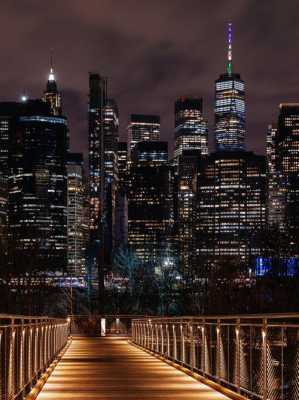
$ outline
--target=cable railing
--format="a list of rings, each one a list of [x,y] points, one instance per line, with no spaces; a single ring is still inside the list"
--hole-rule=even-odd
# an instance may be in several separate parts
[[[0,315],[0,400],[6,400],[23,399],[50,365],[67,343],[69,332],[69,321],[65,319],[57,319],[45,317],[32,317]]]
[[[280,314],[258,315],[164,318],[145,318],[132,320],[132,341],[142,347],[188,369],[206,379],[214,381],[219,388],[227,388],[249,399],[278,400],[299,400],[299,314]]]

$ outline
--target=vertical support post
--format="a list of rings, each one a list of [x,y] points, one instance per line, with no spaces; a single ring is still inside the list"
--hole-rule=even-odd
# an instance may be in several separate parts
[[[177,359],[177,346],[176,329],[174,324],[172,325],[173,333],[173,357],[176,361]]]
[[[181,323],[180,328],[180,335],[181,351],[181,360],[179,360],[183,363],[185,363],[185,341],[183,329],[183,325]]]
[[[219,383],[220,383],[221,375],[221,350],[222,352],[221,345],[221,328],[220,321],[218,318],[217,322],[216,331],[216,377]]]
[[[148,348],[148,324],[146,320],[145,323],[145,348]]]
[[[8,361],[7,382],[7,392],[6,394],[8,399],[12,398],[14,397],[15,387],[14,383],[15,363],[14,364],[15,356],[15,330],[14,319],[12,319],[11,322],[9,330],[9,336],[8,355],[7,353]]]
[[[235,385],[236,383],[238,393],[240,393],[240,375],[241,371],[240,366],[240,319],[237,319],[236,327],[235,331],[236,337],[236,350],[235,348],[236,354],[236,380]]]
[[[203,325],[201,326],[202,344],[201,354],[202,358],[202,370],[204,374],[207,373],[208,373],[207,368],[206,351],[207,353],[206,344],[206,334],[205,330],[206,328],[205,323],[203,320]]]
[[[161,349],[160,351],[163,356],[164,354],[164,334],[163,329],[163,325],[161,322],[160,326],[161,336]]]
[[[280,382],[281,390],[281,399],[284,399],[284,347],[285,346],[281,345],[281,384]],[[282,327],[281,330],[281,343],[284,343],[284,329],[286,329]],[[297,373],[298,375],[298,372]]]
[[[24,373],[25,373],[24,369],[25,365],[24,363],[25,343],[25,334],[24,321],[22,318],[21,322],[20,341],[20,346],[19,350],[20,354],[19,373],[19,376],[20,388],[22,388],[25,382],[24,381]]]
[[[151,324],[151,338],[152,336],[151,343],[151,350],[154,351],[154,327],[152,323]]]
[[[142,344],[143,342],[143,347],[147,348],[146,347],[146,324],[147,323],[143,322],[142,327],[143,327],[142,331],[143,339]]]
[[[190,361],[191,369],[193,372],[195,365],[195,343],[194,341],[193,326],[191,322],[190,329]]]
[[[159,325],[155,324],[156,338],[156,352],[159,353],[159,331],[158,326]]]
[[[267,350],[267,331],[268,327],[267,320],[266,318],[263,319],[262,334],[262,354],[263,374],[263,400],[267,400],[268,390],[268,382],[267,378],[268,374],[268,369]]]
[[[169,329],[169,325],[170,324],[166,323],[166,327],[167,343],[167,357],[170,357],[170,340]]]

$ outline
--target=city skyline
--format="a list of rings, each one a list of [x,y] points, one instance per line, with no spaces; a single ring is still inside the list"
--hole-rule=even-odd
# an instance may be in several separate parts
[[[213,138],[214,119],[213,114],[214,82],[221,72],[225,72],[226,52],[226,25],[230,20],[233,24],[234,39],[233,48],[234,71],[241,74],[246,84],[247,126],[247,148],[264,154],[268,126],[275,118],[280,102],[296,102],[296,77],[293,73],[297,51],[295,19],[298,13],[295,2],[289,0],[282,8],[276,0],[269,5],[246,1],[237,2],[231,1],[217,7],[203,3],[188,1],[182,16],[183,5],[179,2],[151,3],[128,1],[125,7],[119,2],[116,17],[113,13],[114,7],[108,2],[90,2],[91,7],[87,8],[76,2],[72,2],[73,7],[68,9],[67,2],[54,4],[42,29],[39,25],[47,10],[34,1],[28,1],[24,14],[17,16],[11,3],[3,5],[3,15],[9,15],[12,21],[11,38],[8,48],[3,42],[2,58],[10,62],[4,62],[3,73],[6,78],[0,81],[1,101],[9,98],[18,100],[24,90],[31,98],[40,97],[48,74],[50,53],[53,52],[55,74],[62,97],[64,113],[70,120],[71,147],[73,151],[87,150],[87,113],[88,71],[97,71],[108,76],[111,96],[117,101],[120,112],[120,138],[124,138],[130,114],[134,113],[157,114],[161,116],[161,140],[168,140],[172,151],[174,140],[174,103],[177,97],[184,95],[203,97],[203,115],[208,118],[210,143]],[[214,16],[213,33],[206,17],[212,12]],[[52,14],[61,18],[55,21],[55,31],[51,23]],[[26,52],[20,63],[19,54],[22,48],[26,48]],[[167,14],[167,26],[162,25]],[[28,14],[34,9],[34,18]],[[5,20],[1,26],[5,30]],[[189,30],[184,26],[188,22]]]

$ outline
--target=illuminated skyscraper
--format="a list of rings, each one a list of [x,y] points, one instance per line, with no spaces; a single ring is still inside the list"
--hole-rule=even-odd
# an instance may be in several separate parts
[[[0,245],[4,250],[7,246],[8,212],[8,196],[7,185],[8,173],[9,139],[11,135],[10,131],[11,132],[14,127],[15,122],[15,118],[14,116],[18,107],[10,105],[3,106],[3,102],[0,108]]]
[[[282,183],[283,179],[282,178],[281,171],[278,167],[278,164],[276,144],[278,131],[277,127],[270,124],[268,128],[267,139],[267,145],[266,149],[267,153],[267,163],[268,185],[268,202],[267,206],[268,214],[268,222],[270,226],[275,226],[282,230],[285,230],[285,220],[284,216],[285,202],[285,190]]]
[[[107,80],[99,75],[97,74],[90,74],[89,77],[89,185],[90,207],[90,231],[91,241],[99,239],[101,218],[102,214],[102,208],[104,201],[104,190],[102,190],[102,182],[104,178],[104,159],[103,155],[104,137],[104,126],[103,121],[104,111],[104,107],[107,101]]]
[[[190,98],[180,97],[175,103],[175,147],[174,156],[176,157],[182,154],[183,150],[198,150],[199,154],[204,155],[208,155],[208,131],[207,122],[202,115],[202,98]]]
[[[128,176],[128,163],[129,159],[128,154],[128,146],[127,142],[118,142],[117,158],[118,170],[118,175],[119,187],[124,188],[126,187]]]
[[[127,245],[128,215],[128,211],[127,198],[129,165],[128,154],[128,146],[127,142],[118,142],[117,158],[118,174],[118,186],[116,196],[116,213],[115,236],[115,242],[116,248]]]
[[[102,77],[98,74],[89,74],[89,87],[90,91],[89,98],[89,185],[90,207],[90,236],[89,257],[93,273],[97,268],[99,280],[99,295],[103,294],[104,284],[104,277],[111,267],[111,257],[115,243],[115,220],[117,177],[117,164],[118,120],[118,110],[115,101],[107,97],[107,79]]]
[[[280,111],[278,119],[277,131],[273,139],[273,150],[272,152],[274,159],[273,167],[277,184],[279,187],[279,191],[276,195],[276,198],[279,193],[279,207],[281,207],[281,213],[278,214],[282,219],[286,229],[294,236],[294,242],[298,241],[299,211],[299,104],[285,103],[280,105]]]
[[[62,111],[61,104],[61,96],[59,92],[58,93],[57,85],[54,73],[53,62],[52,63],[52,58],[51,56],[50,66],[50,70],[47,83],[46,89],[43,96],[42,100],[49,104],[53,115],[61,115]]]
[[[245,88],[244,83],[241,79],[239,74],[233,72],[232,55],[232,24],[228,24],[228,52],[226,73],[222,74],[215,82],[215,128],[216,150],[223,151],[237,151],[245,149]]]
[[[239,262],[248,261],[250,257],[260,255],[260,248],[252,246],[252,235],[258,230],[265,226],[266,222],[266,161],[264,156],[255,155],[250,152],[240,151],[242,152],[219,152],[213,153],[206,159],[201,162],[197,181],[198,189],[199,231],[198,235],[200,239],[197,248],[198,255],[216,261],[222,261],[233,258]]]
[[[14,249],[15,262],[22,268],[29,266],[46,272],[55,270],[64,271],[67,266],[67,192],[66,160],[67,148],[67,119],[62,116],[54,116],[49,106],[40,100],[29,100],[23,103],[4,103],[0,104],[1,115],[7,110],[13,115],[12,128],[9,133],[8,178],[8,196],[9,234],[10,248]]]
[[[194,231],[196,215],[196,184],[197,174],[201,159],[200,151],[198,150],[184,150],[178,158],[177,173],[176,177],[177,181],[176,190],[176,224],[177,240],[179,252],[179,261],[181,270],[185,276],[191,271],[192,267],[194,240]]]
[[[68,245],[68,272],[73,276],[77,277],[85,275],[85,266],[86,236],[86,228],[84,218],[84,195],[83,168],[83,155],[80,153],[69,153],[67,157],[67,186],[68,191],[67,198],[67,215]]]
[[[116,102],[112,99],[107,99],[104,109],[103,115],[104,131],[104,180],[105,184],[103,189],[104,193],[103,195],[104,199],[103,210],[104,214],[105,234],[105,244],[104,242],[105,250],[106,260],[110,265],[112,252],[115,246],[116,203],[116,196],[118,185],[118,164],[117,160],[118,150],[118,137],[119,121],[118,108]]]
[[[167,162],[168,161],[167,142],[158,142],[140,142],[136,144],[132,154],[132,162],[130,170],[130,175],[128,193],[128,243],[137,256],[141,261],[155,263],[160,256],[162,251],[168,247],[169,236],[173,222],[172,192],[171,183],[171,172]]]
[[[136,114],[132,114],[130,122],[128,128],[128,134],[130,145],[131,153],[136,143],[144,141],[158,141],[160,138],[160,117],[154,115]]]

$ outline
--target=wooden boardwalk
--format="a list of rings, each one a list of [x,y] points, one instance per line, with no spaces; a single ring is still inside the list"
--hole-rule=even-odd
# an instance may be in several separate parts
[[[187,375],[141,350],[127,343],[127,339],[121,338],[109,337],[105,338],[82,338],[74,339],[68,350],[51,375],[37,399],[42,400],[54,399],[59,400],[93,399],[102,400],[128,400],[153,400],[157,399],[164,400],[187,400],[191,399],[204,400],[228,399],[227,397],[200,383]]]

